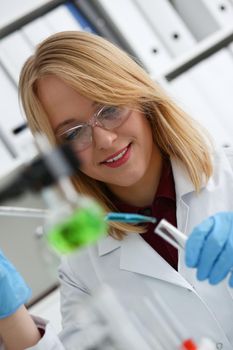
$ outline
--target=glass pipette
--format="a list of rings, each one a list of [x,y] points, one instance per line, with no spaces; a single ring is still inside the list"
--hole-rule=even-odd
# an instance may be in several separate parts
[[[13,207],[9,206],[0,206],[0,216],[11,216],[29,218],[46,218],[49,214],[49,210],[45,209],[35,208]]]
[[[50,215],[50,210],[47,209],[33,208],[15,207],[7,206],[0,206],[0,216],[13,216],[29,218],[45,218]],[[119,222],[132,223],[136,224],[146,222],[156,223],[156,218],[139,214],[129,213],[119,213],[111,212],[105,215],[105,221]]]

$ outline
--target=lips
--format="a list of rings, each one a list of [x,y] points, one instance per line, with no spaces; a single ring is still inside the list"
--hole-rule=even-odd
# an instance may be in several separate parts
[[[111,155],[111,156],[107,158],[102,162],[99,164],[112,168],[117,168],[127,162],[130,156],[131,150],[131,144],[128,145],[128,146]]]
[[[100,163],[102,164],[116,157],[123,152],[127,150],[127,148],[131,145],[129,145],[127,146],[115,153],[110,156]]]

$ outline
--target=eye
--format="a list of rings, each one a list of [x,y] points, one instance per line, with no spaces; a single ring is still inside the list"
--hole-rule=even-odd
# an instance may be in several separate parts
[[[103,108],[101,112],[100,111],[99,119],[109,119],[107,120],[118,118],[121,113],[121,109],[119,107],[113,106],[108,106],[104,108]]]
[[[75,127],[66,131],[62,136],[62,140],[66,142],[71,142],[75,140],[80,137],[81,133],[82,135],[83,129],[82,131],[83,127],[82,126],[78,126],[76,127]]]

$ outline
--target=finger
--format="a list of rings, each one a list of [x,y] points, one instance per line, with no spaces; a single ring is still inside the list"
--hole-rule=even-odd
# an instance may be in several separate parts
[[[233,272],[232,270],[229,280],[229,285],[232,289],[233,287]]]
[[[199,261],[201,251],[204,243],[209,233],[212,229],[214,225],[214,221],[213,217],[210,217],[194,228],[191,234],[186,243],[185,250],[185,261],[187,266],[190,267],[196,267]]]
[[[215,262],[209,276],[209,282],[214,285],[217,284],[223,280],[227,275],[230,271],[233,266],[233,248],[231,245],[227,244],[220,255]]]
[[[220,213],[213,217],[214,221],[214,225],[203,246],[203,248],[200,254],[200,257],[198,265],[197,274],[197,278],[202,281],[209,277],[211,271],[215,262],[219,255],[222,251],[228,239],[231,229],[232,219],[231,221],[231,216],[227,215],[227,213]]]
[[[0,280],[1,280],[5,277],[6,273],[6,272],[3,266],[1,264],[0,266]]]
[[[212,284],[216,284],[223,280],[232,269],[233,265],[233,224],[232,219],[229,225],[229,233],[228,240],[222,252],[215,262],[209,277],[209,282]]]

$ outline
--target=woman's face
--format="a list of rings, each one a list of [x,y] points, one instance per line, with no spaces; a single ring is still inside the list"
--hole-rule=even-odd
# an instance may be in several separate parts
[[[142,113],[138,111],[132,111],[126,121],[118,127],[112,130],[107,130],[97,126],[92,127],[92,144],[84,150],[78,152],[78,156],[82,163],[81,171],[90,177],[103,182],[111,189],[119,187],[141,186],[145,185],[149,175],[148,172],[155,171],[156,164],[160,159],[160,154],[153,142],[151,129],[148,121]],[[67,128],[75,122],[80,123],[84,123],[89,121],[99,108],[96,103],[81,95],[62,81],[54,76],[48,76],[38,81],[38,96],[45,110],[49,117],[50,122],[55,133],[62,127],[62,129]]]

